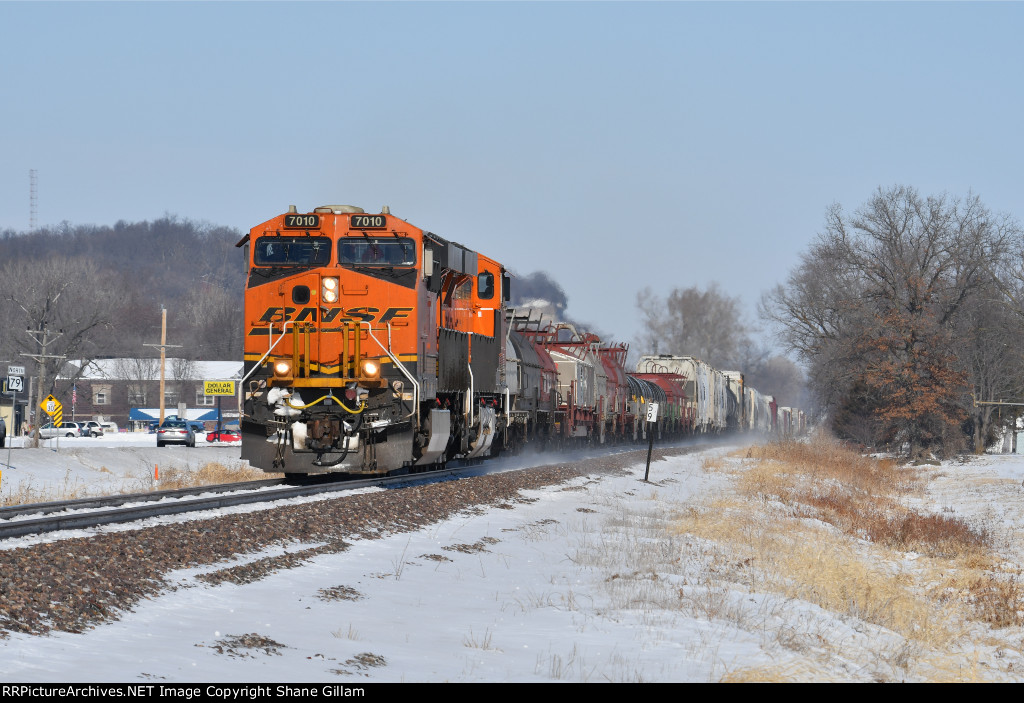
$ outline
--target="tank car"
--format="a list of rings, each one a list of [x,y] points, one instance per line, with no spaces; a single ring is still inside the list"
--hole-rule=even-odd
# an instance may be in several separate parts
[[[245,371],[241,399],[242,458],[267,471],[302,474],[332,471],[366,475],[413,470],[454,459],[484,457],[501,449],[507,426],[511,394],[506,376],[508,274],[499,262],[393,216],[387,208],[372,214],[354,206],[328,205],[301,214],[295,207],[252,228],[239,245],[245,248],[249,267],[243,314]]]

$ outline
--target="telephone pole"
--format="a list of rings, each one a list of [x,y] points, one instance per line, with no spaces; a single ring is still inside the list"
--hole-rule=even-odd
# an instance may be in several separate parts
[[[30,231],[35,231],[37,220],[37,171],[31,168],[29,172],[30,190],[29,227]]]
[[[161,304],[162,318],[161,341],[160,345],[154,344],[144,344],[144,346],[158,347],[160,350],[160,380],[159,393],[160,397],[159,414],[159,425],[163,425],[165,413],[165,372],[166,348],[171,347],[180,347],[183,345],[168,345],[166,342],[166,308]]]
[[[32,446],[38,447],[40,431],[40,409],[45,379],[46,359],[65,359],[66,355],[46,355],[47,346],[63,335],[63,330],[58,331],[55,337],[50,337],[44,323],[41,330],[25,330],[41,347],[39,354],[21,353],[22,356],[26,356],[37,362],[38,371],[35,391],[36,395],[33,407],[30,392],[30,403],[29,414],[33,413],[36,420],[33,424]]]

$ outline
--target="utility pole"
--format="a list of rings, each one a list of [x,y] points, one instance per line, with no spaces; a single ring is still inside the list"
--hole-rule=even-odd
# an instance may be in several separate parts
[[[30,206],[29,227],[30,231],[35,231],[37,220],[37,171],[31,168],[29,172],[30,190]]]
[[[159,425],[163,425],[165,413],[165,372],[166,348],[171,347],[180,347],[183,345],[170,345],[166,344],[166,309],[163,305],[161,306],[162,316],[161,342],[159,345],[153,344],[145,344],[144,346],[160,347],[160,381],[159,392],[160,396],[159,415]]]
[[[36,420],[33,424],[33,431],[31,446],[38,447],[40,431],[40,409],[45,379],[45,371],[46,359],[65,359],[66,355],[46,355],[47,345],[64,335],[63,330],[58,331],[57,337],[50,338],[44,322],[41,330],[35,330],[27,329],[26,332],[40,345],[41,349],[39,354],[22,353],[21,355],[31,358],[37,362],[38,371],[35,391],[36,395],[33,407],[30,393],[30,412],[34,412]]]

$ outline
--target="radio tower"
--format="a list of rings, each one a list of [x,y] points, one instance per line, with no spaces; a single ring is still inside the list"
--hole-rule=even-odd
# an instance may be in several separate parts
[[[29,175],[30,183],[30,214],[29,225],[30,231],[34,231],[36,228],[37,214],[37,171],[34,169],[30,169]]]

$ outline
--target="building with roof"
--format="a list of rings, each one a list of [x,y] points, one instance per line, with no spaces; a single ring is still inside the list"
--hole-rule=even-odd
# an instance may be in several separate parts
[[[122,429],[145,429],[153,422],[159,420],[161,367],[159,359],[145,358],[95,359],[89,362],[75,361],[66,363],[58,379],[56,396],[63,406],[64,420],[93,420],[116,423]],[[164,416],[174,415],[214,426],[219,420],[225,423],[236,422],[238,418],[237,396],[205,395],[204,381],[241,381],[244,364],[240,361],[199,361],[169,357],[164,364]]]

